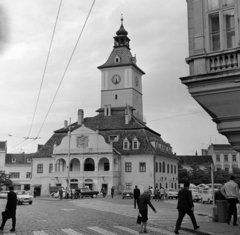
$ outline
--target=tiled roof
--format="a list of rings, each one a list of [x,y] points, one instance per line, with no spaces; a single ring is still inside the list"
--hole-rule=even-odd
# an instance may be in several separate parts
[[[205,163],[213,163],[213,160],[211,155],[178,155],[175,157],[179,158],[181,163],[189,164],[194,163],[202,164]]]
[[[232,145],[228,144],[212,144],[214,150],[231,150],[235,151]]]
[[[143,74],[145,74],[133,61],[133,57],[130,50],[126,47],[122,46],[124,47],[118,47],[113,49],[107,61],[102,65],[98,67],[99,69],[104,68],[114,67],[123,66],[133,66],[137,69]],[[120,61],[119,63],[115,63],[114,60],[117,55],[120,57]]]
[[[84,119],[84,126],[95,131],[98,130],[100,135],[104,137],[106,142],[109,143],[109,135],[118,135],[119,137],[118,141],[113,143],[113,147],[115,151],[123,155],[130,155],[151,154],[156,155],[160,154],[164,156],[177,159],[175,155],[159,151],[161,150],[156,151],[152,146],[148,138],[153,136],[157,139],[161,139],[160,135],[149,128],[143,123],[139,121],[133,116],[129,124],[125,124],[125,113],[114,113],[110,116],[105,116],[101,113],[93,117],[88,117]],[[51,157],[53,150],[54,143],[59,145],[63,137],[67,136],[68,129],[62,128],[55,131],[54,135],[48,141],[33,157]],[[132,149],[132,142],[135,136],[140,143],[139,149],[135,150]],[[123,150],[123,141],[126,137],[130,143],[130,148],[127,150]],[[76,122],[71,125],[71,131],[72,131],[80,127]]]
[[[31,157],[32,154],[29,154],[21,153],[19,154],[6,154],[5,163],[8,164],[26,164],[28,163],[27,160],[30,156]],[[12,159],[16,159],[16,162],[12,162]]]

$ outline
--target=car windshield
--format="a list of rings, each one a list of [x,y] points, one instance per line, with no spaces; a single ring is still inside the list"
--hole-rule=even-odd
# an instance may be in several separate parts
[[[82,188],[81,191],[83,192],[87,192],[92,191],[88,188]]]
[[[26,195],[28,194],[24,191],[17,191],[16,194],[19,195]]]
[[[170,189],[167,191],[176,192],[178,191],[175,189]]]

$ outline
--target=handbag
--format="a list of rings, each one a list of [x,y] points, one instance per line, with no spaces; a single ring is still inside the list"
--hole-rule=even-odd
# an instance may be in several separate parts
[[[6,220],[11,218],[11,214],[10,211],[6,210],[2,212],[2,220],[6,219],[4,220]]]
[[[137,224],[141,224],[142,220],[142,217],[140,213],[139,213],[137,217],[137,222],[136,220]]]

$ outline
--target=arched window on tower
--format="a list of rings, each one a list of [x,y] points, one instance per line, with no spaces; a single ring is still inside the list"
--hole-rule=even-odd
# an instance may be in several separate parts
[[[130,144],[129,140],[126,138],[125,138],[123,142],[123,150],[129,150]]]

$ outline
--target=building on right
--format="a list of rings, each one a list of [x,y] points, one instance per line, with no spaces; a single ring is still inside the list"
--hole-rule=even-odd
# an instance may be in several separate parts
[[[234,149],[231,145],[227,144],[211,144],[208,148],[208,155],[211,155],[215,168],[215,170],[219,170],[220,169],[230,172],[232,172],[234,167],[240,168],[240,153],[235,150]]]
[[[183,84],[187,86],[190,94],[199,104],[212,118],[213,122],[217,123],[217,128],[219,133],[225,136],[236,151],[240,152],[240,61],[240,1],[236,0],[187,0],[188,14],[188,23],[189,57],[185,60],[189,64],[190,76],[180,78]]]

